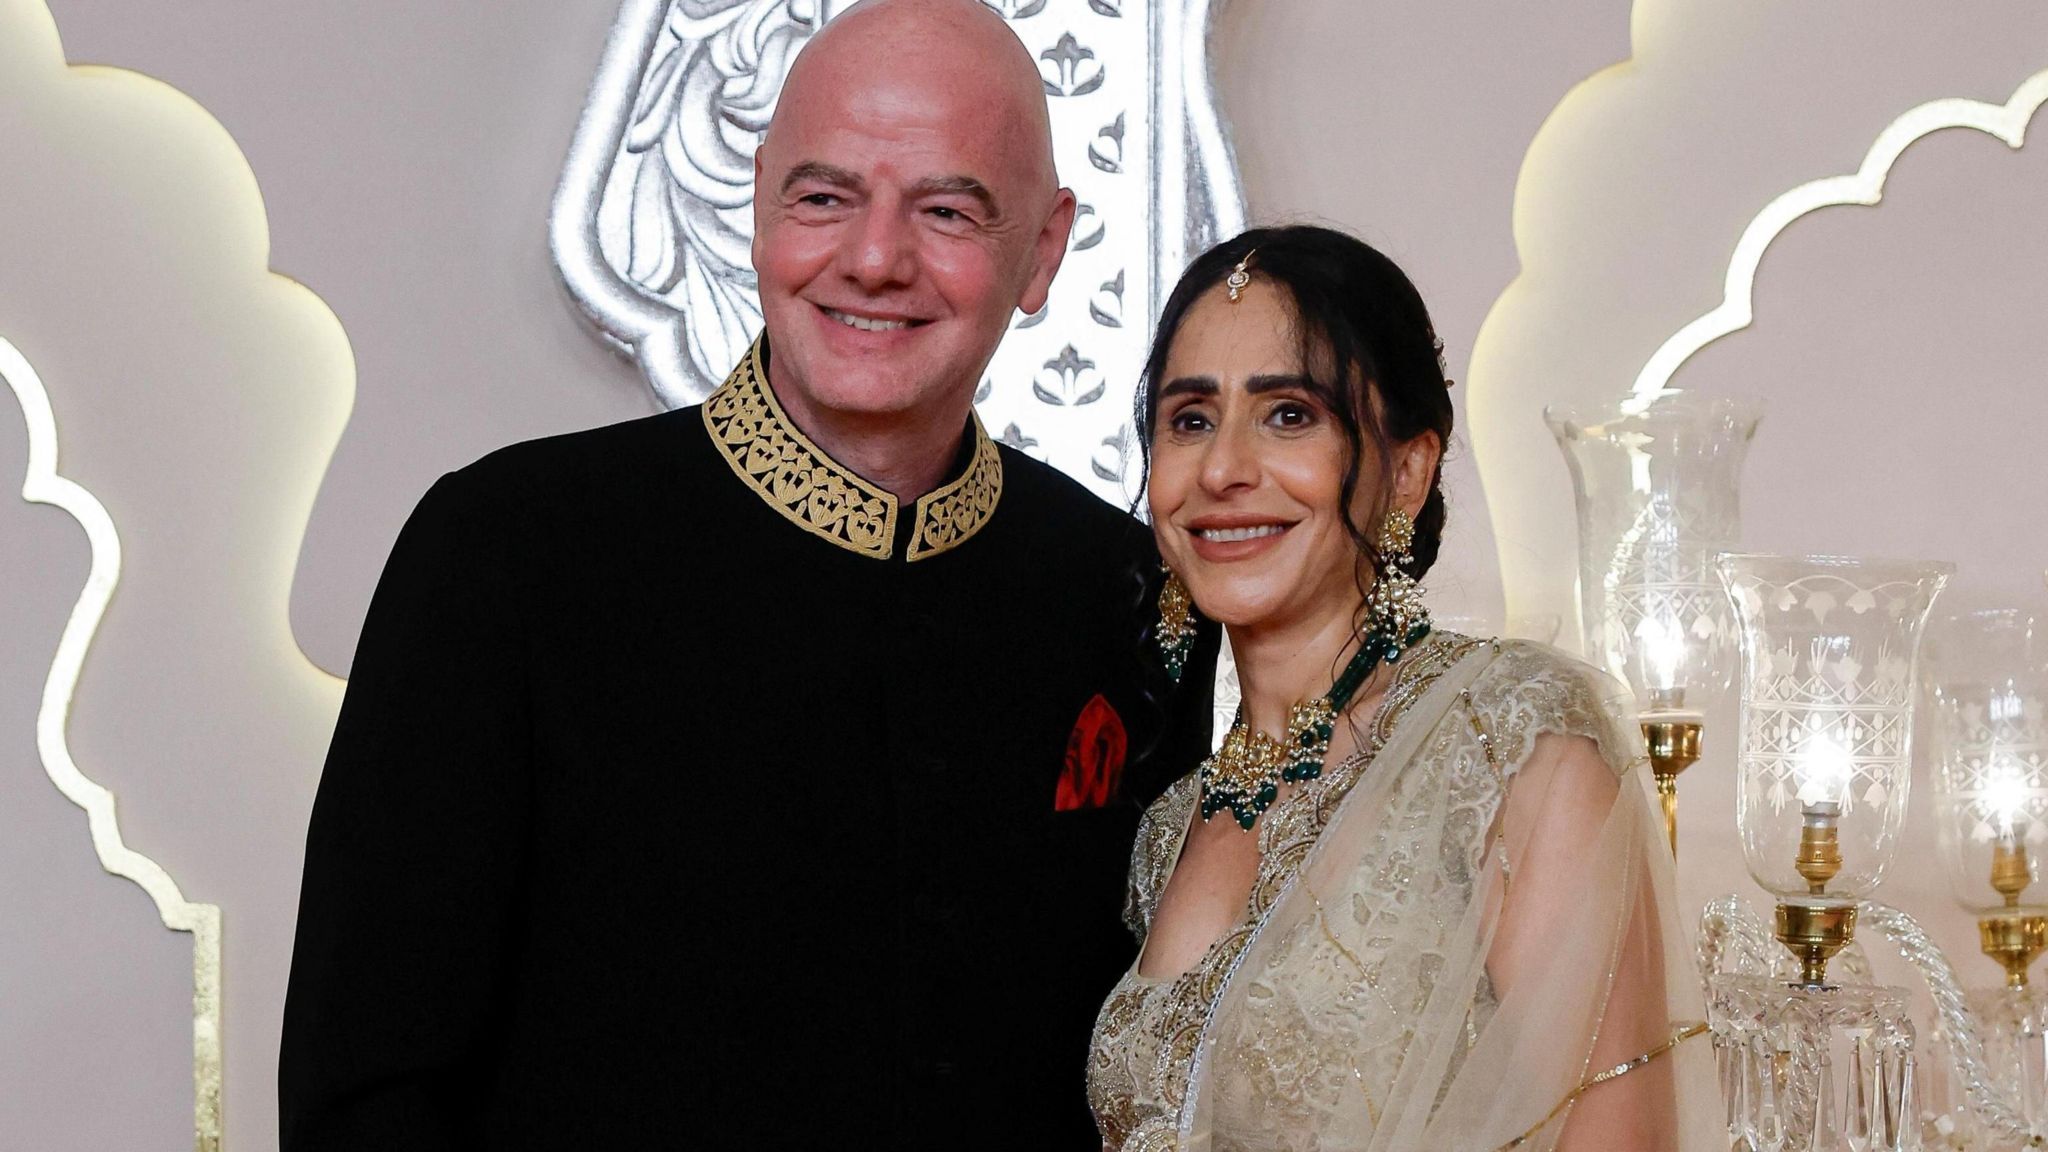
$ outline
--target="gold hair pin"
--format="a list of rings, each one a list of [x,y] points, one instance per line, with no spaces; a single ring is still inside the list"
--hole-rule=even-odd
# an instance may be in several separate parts
[[[1248,269],[1249,264],[1258,249],[1254,248],[1246,252],[1227,277],[1225,283],[1228,299],[1231,303],[1236,303],[1240,300],[1242,291],[1250,284],[1251,278]]]

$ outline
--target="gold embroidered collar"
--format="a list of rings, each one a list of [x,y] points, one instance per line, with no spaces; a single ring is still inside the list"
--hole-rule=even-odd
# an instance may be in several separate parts
[[[874,559],[892,559],[895,547],[899,505],[896,497],[833,460],[790,422],[768,385],[762,359],[762,341],[758,340],[722,386],[702,405],[702,418],[712,440],[738,477],[769,505],[797,526],[838,546]],[[1000,452],[976,416],[972,418],[975,443],[971,460],[959,477],[918,499],[914,507],[915,526],[904,557],[913,562],[952,550],[977,533],[994,514],[1003,487]]]

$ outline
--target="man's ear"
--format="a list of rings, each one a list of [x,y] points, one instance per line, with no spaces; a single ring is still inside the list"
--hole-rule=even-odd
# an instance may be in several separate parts
[[[763,147],[757,146],[752,156],[753,180],[754,194],[752,198],[753,237],[750,246],[750,259],[757,267],[760,259],[759,243],[762,232],[762,203]]]
[[[1058,190],[1054,207],[1034,241],[1030,274],[1017,307],[1026,314],[1036,313],[1045,306],[1051,285],[1066,252],[1076,211],[1076,197],[1071,190],[1063,187]]]

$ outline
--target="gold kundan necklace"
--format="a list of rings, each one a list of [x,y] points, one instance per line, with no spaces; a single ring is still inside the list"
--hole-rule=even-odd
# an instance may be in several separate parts
[[[1285,737],[1278,739],[1249,727],[1241,706],[1219,750],[1200,764],[1201,793],[1200,814],[1204,822],[1226,806],[1241,828],[1250,831],[1259,816],[1275,802],[1281,783],[1299,783],[1319,778],[1332,739],[1335,721],[1380,663],[1392,663],[1429,633],[1427,619],[1413,626],[1401,641],[1377,629],[1364,635],[1358,649],[1326,694],[1313,700],[1295,703],[1290,709]]]

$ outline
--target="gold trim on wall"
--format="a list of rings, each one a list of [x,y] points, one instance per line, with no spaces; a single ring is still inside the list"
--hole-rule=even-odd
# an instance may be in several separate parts
[[[1745,328],[1753,321],[1753,288],[1763,253],[1795,220],[1825,207],[1878,204],[1891,168],[1908,147],[1927,135],[1949,128],[1969,128],[1991,135],[2015,150],[2023,146],[2030,119],[2048,100],[2048,69],[2026,78],[2004,105],[1957,98],[1940,99],[1916,106],[1888,125],[1877,137],[1856,173],[1812,181],[1795,187],[1772,200],[1746,227],[1734,250],[1725,277],[1723,302],[1671,335],[1645,363],[1631,390],[1643,404],[1662,392],[1685,361],[1716,340]]]
[[[25,501],[56,506],[76,520],[88,538],[92,555],[87,579],[65,625],[45,683],[37,717],[37,747],[46,775],[66,798],[86,812],[95,853],[106,872],[133,882],[150,896],[166,928],[193,934],[193,1007],[194,1145],[197,1152],[219,1152],[222,1137],[221,914],[217,905],[189,902],[165,868],[125,844],[119,829],[113,793],[85,776],[71,756],[67,735],[72,703],[85,657],[120,578],[121,548],[115,524],[94,494],[58,473],[57,428],[47,390],[25,357],[9,342],[0,337],[0,373],[19,404],[27,430],[29,452],[22,492]]]

